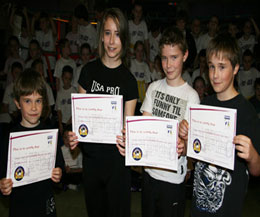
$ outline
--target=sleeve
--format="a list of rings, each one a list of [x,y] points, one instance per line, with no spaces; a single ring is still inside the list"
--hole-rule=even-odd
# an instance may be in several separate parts
[[[145,62],[145,83],[150,83],[151,81],[151,73],[149,68],[147,64]]]
[[[62,170],[64,174],[65,168],[65,164],[63,156],[60,145],[57,145],[57,149],[56,158],[55,167],[58,167],[62,169]]]
[[[60,61],[57,61],[55,67],[54,73],[54,77],[58,78],[62,77],[61,76],[60,70],[61,72],[60,67]]]
[[[6,176],[7,169],[8,153],[9,134],[5,134],[6,130],[1,129],[1,135],[3,135],[4,139],[3,138],[3,142],[0,143],[0,179],[5,178]]]
[[[141,113],[146,112],[153,114],[152,113],[152,104],[153,106],[152,98],[152,94],[154,87],[155,83],[151,83],[153,84],[150,84],[146,92],[145,98],[141,107],[140,110]]]
[[[134,99],[138,99],[138,91],[137,82],[135,78],[129,70],[128,73],[129,75],[126,83],[127,85],[127,94],[125,97],[124,95],[125,101],[129,101]]]
[[[86,90],[87,90],[87,89],[90,84],[91,76],[91,72],[90,74],[91,69],[88,64],[84,66],[81,71],[78,82],[81,87]]]
[[[55,106],[55,110],[57,110],[57,111],[61,109],[60,98],[60,92],[58,92],[57,95]]]
[[[48,84],[46,85],[48,100],[49,106],[51,106],[55,104],[53,93],[51,88]]]

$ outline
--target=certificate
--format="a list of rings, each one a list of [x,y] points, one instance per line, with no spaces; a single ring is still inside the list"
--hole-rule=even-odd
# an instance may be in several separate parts
[[[127,116],[126,119],[126,155],[125,160],[127,166],[148,166],[155,167],[172,170],[177,170],[178,168],[177,140],[178,138],[178,122],[177,120],[161,118],[157,117],[149,116]]]
[[[58,129],[53,129],[51,130],[42,130],[10,133],[9,142],[8,159],[7,174],[7,178],[11,178],[13,182],[13,187],[16,187],[32,183],[51,178],[52,170],[55,165],[57,145]]]
[[[72,104],[72,126],[73,130],[78,138],[78,141],[83,142],[99,143],[116,144],[116,136],[122,134],[121,132],[123,124],[123,113],[122,104],[123,98],[119,95],[83,94],[71,94]]]
[[[236,134],[236,109],[231,109],[227,108],[210,106],[198,105],[192,105],[188,105],[189,117],[189,130],[188,139],[187,156],[232,170],[234,169],[235,147],[233,143],[233,139]]]

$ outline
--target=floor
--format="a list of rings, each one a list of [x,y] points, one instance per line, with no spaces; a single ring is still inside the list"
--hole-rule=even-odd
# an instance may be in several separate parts
[[[81,186],[78,191],[72,190],[65,190],[67,191],[57,190],[55,196],[57,207],[57,217],[87,217],[86,209],[85,208],[83,190]],[[254,179],[250,182],[243,212],[243,217],[260,217],[260,178]],[[141,192],[132,192],[132,198],[131,217],[141,217]],[[8,217],[8,198],[0,196],[0,217]],[[186,201],[186,206],[185,217],[189,217],[190,201],[188,197]]]

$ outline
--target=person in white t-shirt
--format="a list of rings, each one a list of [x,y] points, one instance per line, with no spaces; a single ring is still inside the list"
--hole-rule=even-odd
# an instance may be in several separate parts
[[[38,41],[34,39],[30,41],[29,46],[29,52],[28,59],[25,64],[25,69],[31,68],[34,61],[35,60],[39,58],[41,58],[43,62],[43,66],[44,78],[46,78],[48,77],[47,72],[47,64],[45,59],[46,58],[41,55],[41,48]]]
[[[43,51],[48,57],[49,62],[50,66],[50,70],[54,70],[56,61],[56,49],[55,45],[57,37],[57,32],[56,27],[52,18],[52,17],[47,14],[42,12],[43,13],[37,13],[33,16],[32,21],[32,25],[31,30],[32,28],[32,34],[39,43]],[[36,21],[39,21],[39,24],[40,30],[35,31],[35,25]]]
[[[141,41],[137,41],[134,47],[135,59],[131,59],[130,70],[131,72],[135,77],[137,81],[138,86],[139,98],[136,107],[136,114],[140,114],[139,110],[144,99],[147,87],[148,87],[148,85],[151,81],[151,73],[149,68],[147,64],[144,60],[144,43]]]
[[[253,53],[254,51],[254,47],[257,43],[258,38],[260,34],[260,31],[254,19],[252,18],[247,20],[246,20],[243,26],[243,35],[238,39],[238,43],[240,50],[241,58],[242,60],[243,53],[248,49]],[[253,27],[254,29],[255,34],[253,34]]]
[[[91,49],[89,44],[85,43],[81,45],[80,50],[80,62],[81,64],[77,67],[76,72],[77,73],[73,76],[74,78],[74,80],[72,86],[75,86],[73,87],[78,88],[78,81],[82,68],[90,61],[91,55]]]
[[[237,75],[237,80],[239,92],[246,98],[248,99],[251,98],[254,94],[254,83],[256,79],[260,77],[260,72],[254,67],[252,67],[253,61],[253,56],[252,52],[248,49],[244,52],[243,57],[243,66],[239,71]]]
[[[75,88],[72,85],[73,74],[73,70],[71,66],[67,65],[66,67],[65,65],[62,71],[62,77],[61,77],[63,85],[57,93],[56,104],[56,108],[58,116],[58,120],[59,130],[60,134],[63,135],[63,132],[70,126],[71,122],[71,93],[75,93],[77,92]]]
[[[143,7],[141,3],[137,1],[135,1],[132,11],[133,19],[129,20],[128,25],[129,25],[130,45],[130,55],[133,56],[134,56],[134,46],[136,42],[140,40],[141,41],[143,42],[145,47],[145,51],[146,61],[149,62],[150,60],[150,50],[148,34],[148,30],[147,25],[144,19],[143,18]]]
[[[151,80],[154,81],[159,80],[165,77],[165,75],[163,71],[161,63],[161,59],[160,55],[157,55],[154,59],[153,68],[152,66],[151,75]]]
[[[159,53],[159,41],[161,37],[161,33],[159,24],[156,22],[151,25],[150,31],[148,35],[150,48],[150,61],[153,62],[154,62],[155,58]]]
[[[74,16],[72,16],[69,24],[70,24],[71,29],[72,30],[67,33],[65,38],[67,38],[69,40],[70,44],[70,46],[72,54],[77,54],[79,53],[80,41],[80,36],[78,30],[78,22],[76,17]]]
[[[56,86],[57,92],[63,85],[63,80],[61,79],[63,67],[67,65],[71,66],[73,69],[73,81],[71,82],[74,82],[74,77],[76,73],[76,65],[75,61],[71,58],[70,57],[71,53],[69,40],[64,38],[59,41],[59,46],[61,54],[61,57],[57,62],[55,66],[54,76],[56,79]]]
[[[94,55],[97,51],[97,32],[94,26],[90,23],[89,18],[89,14],[87,9],[82,3],[75,8],[74,13],[78,20],[79,28],[78,30],[80,39],[80,45],[84,43],[88,43],[91,47],[91,49]]]
[[[13,80],[5,89],[1,108],[0,123],[8,123],[15,122],[17,119],[19,113],[16,106],[14,102],[14,99],[13,88],[15,80],[16,80],[20,73],[22,73],[23,69],[23,68],[22,64],[18,62],[14,62],[11,67],[11,72]]]

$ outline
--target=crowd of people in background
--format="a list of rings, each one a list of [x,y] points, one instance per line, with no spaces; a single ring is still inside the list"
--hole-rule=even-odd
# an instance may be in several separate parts
[[[6,134],[11,127],[22,119],[14,102],[13,86],[20,74],[27,69],[33,69],[41,75],[47,90],[49,111],[45,121],[53,127],[59,129],[62,151],[66,166],[66,174],[63,181],[65,188],[76,189],[81,181],[82,165],[82,153],[78,147],[72,150],[63,142],[64,132],[71,130],[71,93],[85,93],[90,87],[84,86],[84,82],[89,80],[87,68],[93,75],[93,63],[97,68],[102,66],[97,61],[104,55],[103,63],[109,64],[105,58],[107,54],[102,53],[104,48],[100,44],[99,31],[106,31],[102,19],[105,8],[97,4],[95,12],[95,24],[91,23],[88,9],[82,4],[77,6],[68,21],[65,35],[58,36],[57,28],[53,17],[46,13],[40,12],[29,16],[26,7],[22,11],[22,16],[17,16],[17,7],[13,6],[10,15],[10,27],[11,31],[8,43],[4,68],[0,71],[2,90],[0,116],[0,134]],[[182,78],[189,86],[194,88],[201,102],[205,97],[214,93],[209,77],[209,71],[206,54],[206,50],[211,40],[219,34],[228,34],[236,40],[240,49],[240,59],[241,65],[235,77],[235,89],[253,104],[260,119],[260,56],[259,47],[260,31],[256,22],[252,16],[244,20],[243,25],[234,19],[227,23],[221,23],[221,18],[213,14],[206,22],[198,17],[189,18],[186,10],[179,10],[175,16],[175,23],[171,25],[176,27],[183,34],[188,46],[188,55],[184,56]],[[126,58],[122,60],[137,81],[138,95],[134,115],[141,115],[140,109],[145,112],[150,111],[145,97],[147,97],[147,91],[152,82],[163,79],[165,75],[163,68],[159,43],[164,29],[157,20],[147,24],[144,14],[145,7],[139,2],[135,1],[130,14],[125,14],[128,18],[129,43],[126,52]],[[97,207],[93,202],[88,202],[90,212],[94,212]],[[106,68],[106,73],[111,73],[111,79],[119,79]],[[130,102],[135,96],[134,90],[129,100]],[[87,189],[91,193],[95,194],[94,189]],[[132,189],[141,189],[138,184]],[[126,101],[126,107],[133,108]],[[148,192],[146,188],[146,197],[150,197]],[[125,79],[121,78],[119,82],[123,83]],[[138,179],[140,174],[138,173],[134,179]],[[151,88],[158,88],[154,83]],[[23,18],[19,23],[17,17]],[[148,183],[150,177],[145,177]],[[111,19],[108,15],[106,22]],[[121,25],[117,23],[117,29]],[[148,172],[152,174],[154,170]],[[147,206],[152,205],[147,202]],[[89,178],[88,182],[93,181]],[[190,91],[189,87],[185,87]]]

